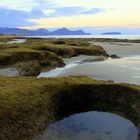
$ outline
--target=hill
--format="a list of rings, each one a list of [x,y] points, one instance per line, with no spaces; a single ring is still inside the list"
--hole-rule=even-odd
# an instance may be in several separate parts
[[[86,33],[82,30],[78,30],[72,31],[66,28],[61,28],[51,32],[46,29],[43,28],[35,30],[31,30],[16,28],[0,28],[0,34],[13,34],[21,36],[42,36],[57,35],[91,35],[88,33]]]

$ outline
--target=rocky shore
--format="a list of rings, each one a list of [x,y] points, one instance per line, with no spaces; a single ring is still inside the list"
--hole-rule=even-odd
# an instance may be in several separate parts
[[[101,47],[90,43],[91,39],[50,39],[32,38],[28,38],[27,41],[19,44],[15,43],[13,44],[9,44],[5,43],[0,45],[0,61],[1,67],[0,73],[4,73],[4,77],[0,75],[0,140],[32,140],[42,133],[45,128],[50,124],[54,122],[72,114],[82,112],[94,110],[99,111],[107,112],[111,112],[122,116],[130,120],[137,126],[140,132],[140,86],[136,85],[124,84],[115,83],[111,81],[107,81],[97,80],[86,77],[75,77],[43,78],[36,78],[32,76],[38,76],[40,72],[45,69],[51,69],[55,67],[60,67],[65,66],[63,58],[69,58],[83,54],[83,55],[100,56],[98,59],[94,59],[86,60],[87,62],[92,61],[99,61],[104,60],[109,57],[114,58],[118,58],[118,56],[116,55],[107,54],[105,50]],[[13,71],[12,76],[19,76],[17,77],[8,77],[9,71]],[[6,42],[10,40],[5,40]],[[31,77],[24,77],[29,76]]]

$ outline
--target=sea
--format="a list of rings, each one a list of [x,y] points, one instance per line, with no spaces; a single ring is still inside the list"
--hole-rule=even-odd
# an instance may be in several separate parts
[[[31,38],[35,37],[40,38],[105,38],[120,39],[126,39],[135,40],[139,40],[140,39],[140,35],[58,35],[54,36],[25,36],[27,37],[31,37]]]

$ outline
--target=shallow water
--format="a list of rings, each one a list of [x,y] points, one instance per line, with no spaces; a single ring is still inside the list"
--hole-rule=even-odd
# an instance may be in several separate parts
[[[14,43],[18,44],[26,42],[26,39],[14,39],[14,40],[6,42],[6,43],[4,42],[0,42],[0,44],[14,44]]]
[[[73,115],[60,121],[54,123],[50,125],[40,137],[35,140],[136,140],[137,138],[138,133],[137,129],[134,125],[133,123],[126,119],[114,114],[102,112],[89,112],[85,113],[82,113]]]
[[[85,76],[84,75],[98,79],[108,80],[112,80],[116,82],[122,82],[136,84],[140,85],[140,43],[133,43],[115,42],[92,42],[93,44],[102,46],[110,55],[113,54],[115,54],[122,57],[123,58],[117,59],[107,59],[106,61],[102,61],[94,62],[90,61],[91,60],[95,57],[91,56],[84,56],[84,55],[76,57],[69,59],[64,59],[64,61],[66,64],[67,65],[63,68],[58,68],[49,72],[44,73],[46,72],[40,74],[39,77],[51,77],[60,76],[81,75]],[[84,62],[85,63],[80,63],[80,62]],[[84,60],[88,60],[88,61],[84,61]]]
[[[15,39],[12,41],[7,42],[8,44],[12,44],[17,43],[17,44],[26,42],[26,39]]]
[[[122,57],[131,56],[140,55],[140,43],[132,43],[116,42],[92,42],[93,44],[101,46],[105,49],[108,54],[115,54]]]
[[[76,75],[86,75],[94,78],[94,77],[98,79],[108,80],[112,80],[118,82],[123,82],[127,83],[138,84],[140,85],[140,56],[136,56],[132,57],[127,57],[119,59],[109,59],[105,61],[99,62],[87,63],[81,64],[69,69],[67,69],[63,71],[59,74],[59,76]]]
[[[136,84],[140,85],[140,56],[132,56],[130,57],[126,57],[118,59],[108,59],[104,61],[92,62],[78,63],[83,61],[84,60],[75,59],[79,61],[75,61],[73,60],[71,61],[65,60],[65,61],[67,65],[63,68],[58,68],[49,72],[45,72],[40,74],[39,77],[51,77],[62,76],[66,76],[75,75],[73,76],[80,75],[92,77],[98,79],[108,80],[112,80],[118,82],[122,82]],[[91,59],[91,57],[88,58]]]
[[[77,57],[73,57],[68,59],[64,59],[64,61],[66,65],[65,67],[61,68],[57,68],[48,72],[44,72],[40,73],[39,77],[38,75],[39,78],[44,77],[54,77],[59,76],[62,72],[66,70],[74,67],[79,65],[81,61],[88,59],[94,59],[98,58],[95,56],[91,56],[81,55]]]
[[[0,71],[0,76],[7,76],[11,77],[14,76],[18,76],[19,75],[19,71],[17,69],[13,68],[1,68]]]

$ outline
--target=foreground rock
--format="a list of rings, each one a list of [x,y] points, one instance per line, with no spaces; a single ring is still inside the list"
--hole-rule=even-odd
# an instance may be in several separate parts
[[[37,136],[51,123],[57,120],[67,116],[75,113],[93,110],[99,111],[112,112],[120,115],[130,120],[140,129],[140,86],[124,84],[119,84],[107,81],[101,81],[95,80],[85,77],[78,77],[56,78],[41,79],[31,78],[19,78],[8,78],[0,77],[0,140],[31,140]]]

